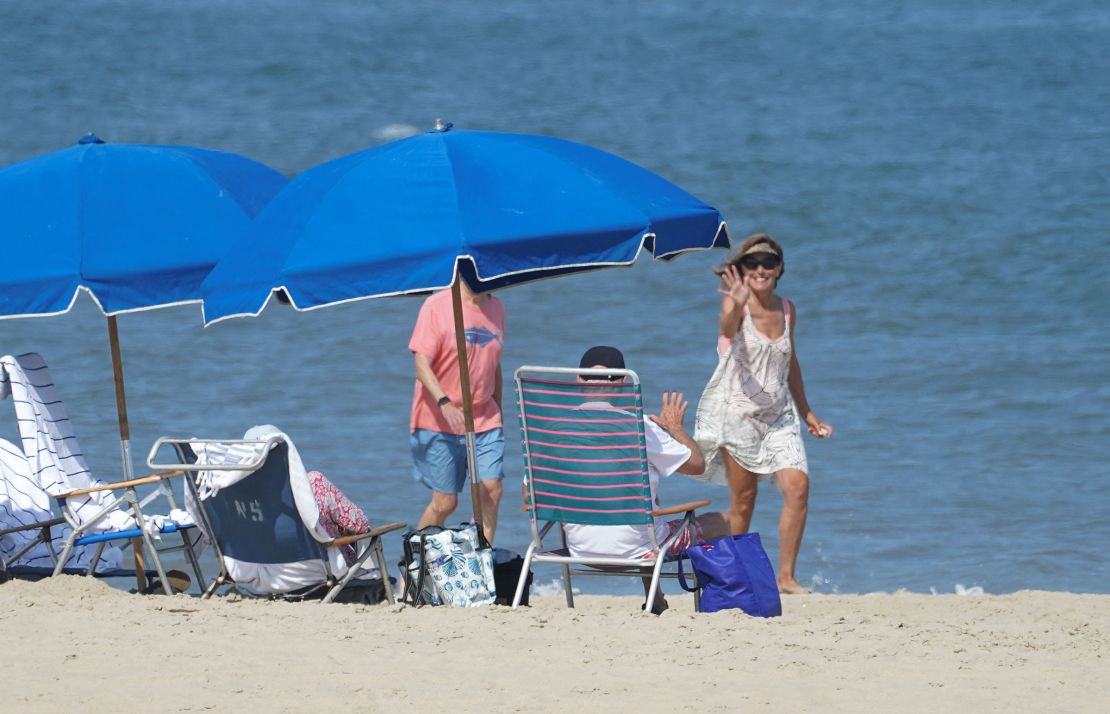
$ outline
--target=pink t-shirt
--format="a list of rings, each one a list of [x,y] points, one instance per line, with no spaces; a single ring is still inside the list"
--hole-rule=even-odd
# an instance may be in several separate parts
[[[491,296],[479,306],[462,301],[471,389],[473,395],[475,432],[481,432],[502,426],[501,412],[494,398],[504,337],[504,306],[497,297]],[[409,345],[409,350],[429,357],[438,382],[452,402],[461,408],[462,403],[451,291],[444,290],[427,298],[421,308]],[[448,433],[453,432],[441,410],[420,382],[416,379],[409,430],[425,429]]]

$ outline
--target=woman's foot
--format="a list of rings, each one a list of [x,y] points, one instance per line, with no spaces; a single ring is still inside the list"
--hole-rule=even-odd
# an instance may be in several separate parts
[[[780,593],[785,594],[811,594],[813,591],[809,588],[803,586],[792,577],[778,579],[778,588]]]

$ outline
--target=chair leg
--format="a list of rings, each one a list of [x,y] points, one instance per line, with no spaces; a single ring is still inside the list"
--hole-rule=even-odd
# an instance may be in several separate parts
[[[55,568],[52,574],[55,576],[59,575],[62,571],[72,552],[74,547],[74,542],[75,535],[71,534],[70,538],[68,538],[63,549],[62,555],[60,556],[55,565]]]
[[[377,563],[383,582],[383,588],[386,599],[389,604],[395,604],[396,600],[389,574],[384,554],[384,549],[379,538],[375,545]]]
[[[648,598],[645,607],[645,613],[650,614],[652,613],[660,578],[660,575],[664,560],[661,554],[656,560],[653,572]]]
[[[514,608],[518,607],[522,599],[532,558],[535,550],[535,543],[531,543],[527,549],[522,568],[515,591],[512,606]]]
[[[107,540],[99,544],[85,574],[87,577],[91,577],[95,575],[96,567],[98,566],[104,550],[107,544]]]
[[[48,526],[42,529],[39,537],[44,544],[51,560],[56,565],[59,560],[54,548],[54,540],[50,531],[50,527]],[[33,541],[28,545],[28,550],[34,545],[35,541]],[[9,562],[14,562],[16,558],[12,558]],[[26,551],[21,551],[19,555],[21,555]]]
[[[562,566],[563,570],[565,597],[568,608],[574,608],[574,604],[571,569],[570,565],[565,564]]]
[[[202,599],[210,599],[218,587],[222,586],[226,581],[226,577],[222,574],[217,576],[202,595]]]
[[[334,577],[330,577],[330,567],[328,568],[329,576],[327,585],[330,589],[322,600],[320,604],[328,604],[334,601],[338,595],[363,567],[364,563],[368,560],[375,562],[383,579],[383,586],[390,604],[394,602],[391,584],[388,579],[388,572],[385,566],[384,554],[380,537],[374,537],[362,552],[357,561],[349,567],[347,572],[343,578],[337,581]],[[327,565],[328,552],[324,551],[323,556]]]
[[[184,546],[184,550],[196,577],[197,586],[200,588],[205,580],[196,554],[194,550],[192,539],[189,534],[191,529],[180,531]]]
[[[145,544],[153,561],[164,594],[172,594],[172,589],[169,584],[168,578],[153,539],[142,525],[142,521],[140,519],[140,528],[142,531],[142,544]],[[142,549],[139,543],[135,544],[135,555],[137,559]]]
[[[572,584],[571,568],[569,564],[563,564],[563,575],[565,596],[568,608],[574,608]],[[568,549],[566,534],[565,529],[560,523],[559,530],[561,546],[564,550]],[[546,527],[544,532],[546,534]]]

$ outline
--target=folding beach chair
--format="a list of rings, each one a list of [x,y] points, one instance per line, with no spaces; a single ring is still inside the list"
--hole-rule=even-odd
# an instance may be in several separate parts
[[[159,438],[152,447],[147,463],[154,470],[177,468],[187,471],[187,504],[209,538],[217,554],[221,570],[202,596],[208,598],[225,585],[244,595],[301,599],[323,592],[322,603],[332,602],[348,586],[376,586],[375,580],[355,580],[369,560],[378,568],[386,601],[395,602],[380,538],[385,534],[405,527],[404,523],[391,523],[363,533],[335,538],[329,537],[319,524],[319,511],[305,470],[296,449],[284,434],[276,433],[264,439],[212,440]],[[154,463],[158,451],[168,444],[174,449],[180,464],[163,465]],[[345,544],[360,547],[358,560],[349,568],[340,550]]]
[[[523,594],[524,577],[533,563],[552,563],[562,565],[567,606],[573,607],[572,574],[643,577],[650,568],[652,581],[645,610],[651,613],[660,577],[676,577],[676,573],[663,570],[664,564],[673,560],[665,555],[671,544],[695,521],[695,509],[709,505],[709,500],[663,509],[654,508],[649,474],[641,391],[637,375],[630,370],[561,368],[525,366],[515,372],[527,486],[527,506],[531,522],[532,536],[512,606],[517,607]],[[607,526],[646,526],[653,555],[646,558],[574,556],[568,551],[564,524]],[[684,513],[684,525],[662,543],[657,543],[653,526],[656,517]],[[562,541],[559,549],[544,550],[542,540],[557,523]],[[610,381],[579,382],[577,376],[607,377]],[[695,610],[701,605],[695,596]]]
[[[178,508],[168,479],[182,472],[155,474],[116,483],[105,483],[92,477],[51,375],[40,354],[0,357],[0,398],[13,397],[22,446],[3,441],[0,445],[0,558],[5,572],[16,577],[35,578],[65,573],[105,577],[133,575],[141,592],[146,590],[146,581],[156,574],[162,584],[170,583],[160,555],[183,551],[199,581],[204,578],[192,544],[193,525],[179,511],[180,522],[163,516],[145,517],[143,510],[157,499],[164,498],[172,512]],[[122,550],[110,544],[133,548],[135,570],[121,568]],[[176,532],[182,544],[158,546],[155,540]],[[152,492],[140,497],[138,487],[153,486]],[[54,517],[51,499],[62,517]]]

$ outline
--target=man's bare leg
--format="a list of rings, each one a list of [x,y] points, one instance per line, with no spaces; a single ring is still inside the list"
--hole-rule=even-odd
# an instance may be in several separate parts
[[[502,479],[491,479],[480,483],[479,493],[482,512],[482,524],[483,532],[488,542],[492,545],[498,522],[498,510],[502,495]]]
[[[418,524],[417,529],[432,525],[443,526],[450,515],[456,510],[458,502],[458,495],[433,491],[431,502],[426,508]]]
[[[784,469],[776,474],[784,499],[779,525],[780,551],[780,564],[778,576],[779,591],[790,593],[809,592],[796,581],[795,568],[805,527],[808,511],[809,478],[805,472],[795,469]]]

